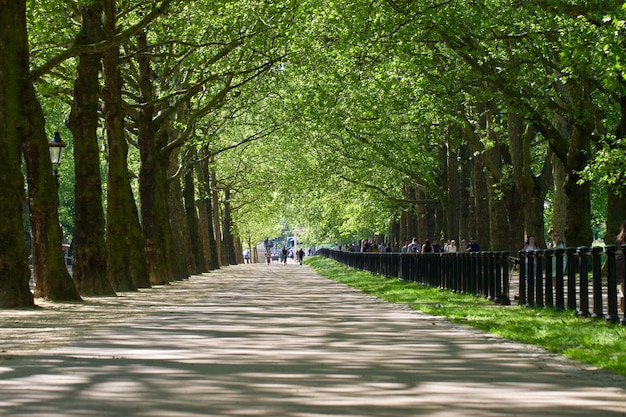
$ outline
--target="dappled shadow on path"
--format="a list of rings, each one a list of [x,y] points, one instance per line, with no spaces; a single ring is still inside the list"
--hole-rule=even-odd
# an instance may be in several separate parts
[[[150,315],[96,331],[70,343],[33,356],[0,364],[0,416],[196,416],[215,415],[276,416],[511,416],[624,416],[626,412],[626,393],[620,386],[591,385],[588,370],[553,365],[538,353],[470,329],[386,303],[320,277],[306,266],[293,265],[240,265],[207,275],[215,280],[226,279],[226,284],[200,300],[185,304],[163,302]]]

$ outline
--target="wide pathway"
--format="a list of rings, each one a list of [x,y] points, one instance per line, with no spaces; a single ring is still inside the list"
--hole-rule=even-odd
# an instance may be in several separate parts
[[[319,276],[306,265],[256,265],[233,266],[158,290],[161,298],[143,306],[145,314],[100,327],[53,347],[23,357],[0,361],[0,416],[153,416],[176,417],[215,416],[455,416],[626,416],[626,392],[623,379],[573,365],[566,360],[413,311],[398,305],[391,305]]]

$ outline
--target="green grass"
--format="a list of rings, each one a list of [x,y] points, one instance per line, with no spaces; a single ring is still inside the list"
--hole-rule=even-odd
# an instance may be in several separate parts
[[[410,308],[429,314],[447,318],[452,322],[465,324],[475,328],[513,340],[542,347],[549,351],[561,354],[582,362],[626,376],[626,326],[610,324],[602,320],[595,320],[576,317],[573,311],[558,312],[550,308],[532,308],[521,306],[501,306],[479,297],[454,293],[450,292],[352,269],[326,258],[316,256],[305,259],[305,263],[313,268],[322,276],[340,282],[391,303],[407,304]]]

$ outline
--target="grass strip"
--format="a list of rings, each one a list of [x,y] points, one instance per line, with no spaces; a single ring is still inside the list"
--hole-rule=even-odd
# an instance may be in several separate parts
[[[391,303],[407,304],[411,308],[432,315],[446,318],[455,323],[460,323],[519,342],[535,345],[590,365],[626,376],[626,326],[607,323],[603,320],[576,317],[574,311],[556,311],[552,308],[533,308],[515,305],[507,306],[497,305],[481,297],[451,292],[353,269],[332,260],[318,256],[306,258],[305,263],[313,268],[322,276],[347,285]]]

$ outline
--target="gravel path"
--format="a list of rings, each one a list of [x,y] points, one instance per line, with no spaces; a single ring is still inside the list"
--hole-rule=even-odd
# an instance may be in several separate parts
[[[0,416],[161,416],[174,417],[217,416],[483,416],[626,416],[626,385],[623,378],[584,367],[537,349],[520,345],[396,305],[392,305],[321,277],[305,265],[236,265],[167,286],[107,299],[91,299],[82,304],[41,304],[38,310],[0,311]]]

